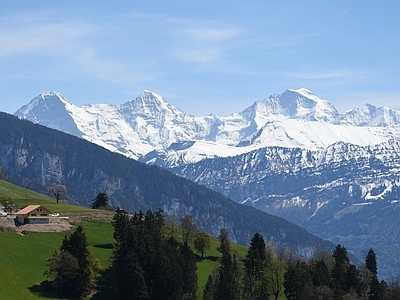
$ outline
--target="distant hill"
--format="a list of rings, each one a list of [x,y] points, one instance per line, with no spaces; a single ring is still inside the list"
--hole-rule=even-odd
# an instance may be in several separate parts
[[[155,166],[148,166],[74,136],[23,120],[8,114],[0,113],[0,165],[4,170],[8,181],[45,194],[48,187],[54,182],[66,185],[71,201],[87,207],[99,192],[106,192],[109,196],[111,205],[123,207],[131,212],[141,210],[162,208],[167,216],[179,219],[189,212],[193,216],[199,228],[213,235],[218,235],[221,228],[226,228],[229,232],[232,242],[247,245],[254,233],[259,232],[268,240],[274,240],[277,245],[286,245],[293,248],[304,257],[319,249],[333,249],[334,245],[310,234],[302,228],[287,221],[251,207],[241,205],[234,202],[218,193]]]

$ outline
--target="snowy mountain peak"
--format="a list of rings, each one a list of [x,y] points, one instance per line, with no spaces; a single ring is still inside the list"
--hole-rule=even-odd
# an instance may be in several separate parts
[[[301,88],[297,89],[289,89],[286,91],[296,93],[308,98],[312,98],[314,97],[317,101],[320,100],[317,96],[316,96],[309,90],[305,88]]]
[[[307,89],[303,88],[295,90],[291,89],[287,90],[282,94],[275,94],[260,101],[256,101],[252,106],[242,112],[241,114],[248,118],[255,120],[258,126],[265,124],[267,120],[287,118],[288,119],[297,119],[307,121],[321,121],[329,123],[336,124],[338,120],[339,114],[332,104],[325,100],[320,99]]]
[[[373,105],[367,103],[364,107],[358,108],[353,109],[346,112],[341,116],[341,124],[356,126],[390,126],[395,125],[400,123],[400,111],[396,111],[389,108],[385,106],[379,108]]]
[[[122,104],[95,104],[76,107],[57,92],[42,93],[14,114],[19,117],[84,138],[118,153],[137,159],[153,151],[167,151],[169,155],[174,152],[177,159],[183,159],[187,162],[217,156],[231,156],[268,146],[298,147],[308,149],[321,149],[339,141],[349,142],[359,145],[370,145],[384,142],[394,137],[400,137],[400,113],[385,107],[378,108],[372,105],[350,111],[340,116],[335,108],[328,101],[320,99],[306,88],[286,90],[283,94],[276,94],[256,102],[245,110],[227,117],[196,117],[182,111],[166,101],[163,97],[146,89],[134,99]],[[171,144],[182,145],[190,146],[184,149],[169,148]],[[186,153],[181,158],[182,150]],[[387,130],[387,126],[394,127]]]
[[[23,119],[27,119],[33,122],[81,137],[82,136],[82,132],[78,130],[75,122],[71,116],[78,111],[78,107],[74,105],[59,93],[54,91],[43,93],[32,99],[28,104],[23,106],[15,112],[16,116]]]
[[[159,117],[165,114],[174,114],[172,115],[180,114],[184,114],[182,111],[170,104],[161,96],[155,93],[148,90],[144,90],[140,95],[133,100],[127,102],[121,105],[119,109],[123,112],[126,112],[143,115],[151,117]]]
[[[68,100],[59,93],[54,91],[49,91],[51,92],[46,92],[39,95],[31,100],[28,104],[21,107],[14,115],[21,116],[28,114],[33,114],[37,113],[41,114],[47,111],[53,111],[55,108],[57,111],[61,110],[65,110],[65,105],[73,105]]]
[[[296,90],[288,90],[283,93],[280,97],[279,101],[281,106],[283,110],[289,117],[297,119],[301,119],[309,121],[322,121],[330,123],[336,123],[339,114],[335,108],[329,101],[323,100],[316,96],[310,91],[304,88]]]

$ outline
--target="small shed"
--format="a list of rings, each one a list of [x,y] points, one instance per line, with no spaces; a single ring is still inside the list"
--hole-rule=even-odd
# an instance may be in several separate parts
[[[118,207],[116,210],[117,213],[127,214],[128,216],[129,213],[126,209]]]
[[[17,220],[20,224],[49,224],[49,216],[50,210],[47,209],[41,205],[29,205],[27,206],[21,210],[15,213]]]

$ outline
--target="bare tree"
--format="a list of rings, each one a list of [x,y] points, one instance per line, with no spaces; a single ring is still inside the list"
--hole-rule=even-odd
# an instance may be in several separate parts
[[[277,259],[283,261],[285,260],[286,261],[288,265],[295,265],[300,259],[294,249],[289,247],[285,245],[283,245],[277,249]]]
[[[310,259],[311,262],[317,261],[321,261],[325,263],[330,271],[331,271],[332,267],[334,263],[334,259],[330,253],[328,251],[324,250],[319,250],[315,252]]]
[[[183,243],[186,244],[193,240],[197,232],[197,227],[191,215],[187,214],[181,219],[181,226]]]
[[[54,196],[57,202],[58,204],[60,200],[67,197],[67,190],[65,185],[63,185],[54,183],[48,188],[48,192]]]

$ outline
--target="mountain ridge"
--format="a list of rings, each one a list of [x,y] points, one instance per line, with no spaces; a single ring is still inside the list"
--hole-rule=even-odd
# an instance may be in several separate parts
[[[319,249],[333,250],[333,244],[308,233],[302,228],[283,219],[249,207],[244,207],[214,191],[155,166],[148,166],[120,154],[114,153],[97,145],[71,135],[20,119],[4,113],[0,113],[0,130],[5,133],[0,136],[0,165],[5,173],[6,179],[13,183],[46,194],[47,187],[55,182],[66,186],[71,201],[88,207],[99,192],[104,192],[109,195],[110,205],[127,208],[130,212],[150,209],[163,209],[166,216],[180,219],[188,213],[192,215],[199,229],[218,237],[221,228],[226,228],[232,241],[247,245],[256,231],[280,245],[292,246],[300,255],[307,257]]]
[[[226,117],[218,117],[213,115],[197,117],[186,113],[170,104],[161,96],[146,90],[134,99],[118,105],[94,104],[77,107],[56,92],[39,95],[15,113],[18,117],[87,139],[112,151],[137,159],[153,151],[165,152],[171,144],[191,141],[215,143],[230,155],[238,155],[258,148],[270,146],[299,147],[309,149],[324,148],[338,141],[352,141],[360,145],[378,144],[400,136],[400,112],[385,108],[379,108],[371,106],[351,110],[340,115],[331,103],[316,96],[309,90],[303,88],[298,90],[287,90],[282,95],[275,94],[254,103],[243,111]],[[39,104],[33,105],[37,98],[55,100],[55,95],[69,102],[64,107],[64,112],[61,108],[54,109],[51,115],[64,116],[61,118],[48,116],[48,106],[43,108]],[[205,155],[198,155],[193,161],[221,155],[210,152],[206,144]],[[391,132],[384,132],[383,128],[388,126],[395,127]]]
[[[386,107],[377,107],[369,104],[340,114],[329,101],[320,99],[307,89],[286,90],[283,94],[275,94],[255,102],[243,111],[222,117],[212,115],[201,117],[186,114],[177,108],[168,108],[161,96],[148,91],[134,99],[148,110],[134,111],[126,105],[126,111],[121,115],[120,105],[91,105],[70,114],[83,138],[111,150],[149,165],[155,165],[169,170],[180,176],[204,185],[240,203],[256,207],[302,226],[321,237],[347,245],[350,251],[360,256],[367,246],[376,248],[382,255],[382,275],[391,276],[395,268],[400,269],[400,261],[391,254],[394,248],[400,250],[400,237],[395,225],[400,225],[397,214],[400,195],[398,175],[399,171],[400,112]],[[40,115],[16,114],[21,118],[39,122]],[[48,124],[58,128],[60,124]]]

